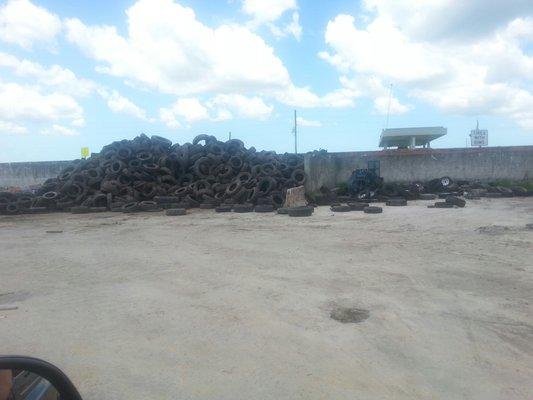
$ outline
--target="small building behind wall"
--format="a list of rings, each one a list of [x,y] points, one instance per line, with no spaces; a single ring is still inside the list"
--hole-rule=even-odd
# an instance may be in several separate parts
[[[413,127],[409,128],[398,128],[384,129],[381,134],[379,147],[383,147],[385,150],[391,147],[402,148],[414,148],[418,146],[425,147],[425,148],[430,147],[430,142],[447,134],[447,128],[441,127]]]

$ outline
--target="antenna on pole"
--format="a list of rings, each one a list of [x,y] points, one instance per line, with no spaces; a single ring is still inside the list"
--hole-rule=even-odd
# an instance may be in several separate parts
[[[294,112],[294,126],[293,130],[294,134],[294,144],[295,154],[297,154],[297,113],[295,109]]]
[[[388,129],[389,121],[390,110],[392,95],[392,86],[393,88],[392,82],[390,85],[389,98],[387,112],[386,125],[385,129]]]

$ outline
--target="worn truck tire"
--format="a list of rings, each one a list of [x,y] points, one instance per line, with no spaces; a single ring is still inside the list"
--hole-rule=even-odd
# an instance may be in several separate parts
[[[383,209],[381,207],[373,206],[368,206],[370,207],[366,207],[363,211],[368,214],[375,214],[382,213]]]
[[[337,206],[331,206],[330,209],[331,211],[336,212],[348,212],[352,210],[350,206],[346,205],[339,205]]]
[[[445,202],[435,202],[434,206],[436,207],[434,208],[453,208],[454,206],[453,204],[449,203]]]
[[[314,207],[304,206],[300,207],[288,208],[288,215],[291,217],[308,217],[312,215],[314,211]]]
[[[201,203],[199,207],[201,209],[212,209],[216,208],[216,205],[213,203]]]
[[[282,208],[278,208],[277,211],[278,214],[287,215],[288,215],[289,211],[289,208],[283,207]]]
[[[70,207],[72,208],[70,210],[72,214],[80,214],[89,213],[90,211],[90,207],[86,206],[78,206],[74,207]]]
[[[220,213],[231,212],[233,207],[232,205],[222,205],[215,208],[215,212]]]
[[[466,203],[466,201],[465,200],[455,196],[448,196],[445,200],[446,203],[454,205],[462,208],[465,207]]]
[[[438,197],[436,196],[438,195],[434,194],[423,193],[419,195],[419,199],[422,200],[434,200]]]
[[[164,213],[168,216],[179,216],[186,215],[186,209],[182,208],[175,208],[173,209],[167,209]]]
[[[253,205],[251,204],[246,203],[244,204],[239,204],[235,205],[233,211],[236,213],[245,213],[252,212],[253,210]]]

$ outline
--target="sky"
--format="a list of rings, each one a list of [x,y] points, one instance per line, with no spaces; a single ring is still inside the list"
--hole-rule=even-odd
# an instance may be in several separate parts
[[[298,152],[325,149],[329,151],[378,150],[379,134],[384,127],[445,126],[449,134],[433,142],[433,147],[465,147],[470,130],[477,124],[489,131],[489,146],[533,145],[533,0],[325,0],[150,0],[124,1],[0,0],[0,162],[79,159],[81,146],[96,152],[113,140],[130,139],[141,133],[161,135],[179,143],[190,142],[196,134],[209,133],[224,141],[230,134],[259,149],[294,152],[294,109],[298,116]]]

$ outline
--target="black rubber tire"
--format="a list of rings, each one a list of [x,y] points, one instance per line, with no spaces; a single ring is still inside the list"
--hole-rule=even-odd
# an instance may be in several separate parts
[[[28,214],[39,214],[48,213],[50,210],[48,208],[44,207],[31,207],[23,211]]]
[[[186,209],[182,208],[176,208],[172,209],[167,209],[164,213],[168,216],[179,216],[186,215],[187,213]]]
[[[304,207],[299,207],[289,208],[288,211],[288,215],[291,217],[308,217],[312,215],[314,211],[314,207],[302,206]]]
[[[238,213],[245,213],[252,212],[253,210],[253,205],[251,204],[246,203],[244,204],[238,204],[234,206],[233,211],[233,212]]]
[[[199,207],[201,209],[212,209],[216,208],[216,204],[212,203],[201,203]]]
[[[90,207],[86,206],[77,206],[75,207],[71,207],[70,212],[73,214],[80,214],[89,213],[90,211]]]
[[[368,214],[375,214],[382,213],[383,209],[380,207],[372,206],[368,206],[370,207],[366,207],[363,211]]]
[[[386,203],[387,206],[406,206],[407,204],[407,200],[403,199],[389,199]]]
[[[288,215],[289,211],[289,208],[278,208],[277,211],[278,214],[287,215]]]
[[[364,209],[365,208],[369,206],[369,204],[368,203],[356,202],[349,202],[348,205],[351,209],[353,211],[363,211]]]
[[[422,200],[434,200],[438,197],[436,196],[438,195],[432,194],[423,193],[419,195],[419,199]]]
[[[215,208],[215,212],[220,213],[231,212],[233,208],[233,206],[231,205],[222,205]]]
[[[174,203],[167,203],[159,204],[159,207],[166,210],[167,209],[178,208],[182,208],[184,207],[180,207],[180,203],[178,202]]]
[[[438,196],[439,199],[447,199],[445,198],[449,196],[453,194],[449,192],[441,192],[443,193],[439,193]]]
[[[139,209],[138,202],[131,202],[124,204],[122,207],[123,212],[126,213],[136,212],[140,210]]]
[[[332,206],[330,207],[331,211],[336,212],[347,212],[352,211],[351,207],[347,205],[339,205],[337,206]]]
[[[89,207],[89,212],[104,212],[108,211],[108,208],[106,207]]]
[[[274,211],[273,205],[271,204],[259,204],[255,206],[254,211],[258,213],[269,213]]]
[[[486,193],[485,197],[490,198],[501,198],[505,196],[501,193],[493,192],[489,192],[487,193]]]
[[[448,203],[444,201],[445,202],[435,202],[435,205],[434,203],[435,208],[454,208],[454,205],[450,203]]]
[[[448,196],[445,201],[446,203],[454,205],[461,208],[465,207],[466,203],[466,201],[465,200],[455,196]]]
[[[139,211],[155,211],[159,210],[158,204],[154,201],[140,201],[138,205]]]
[[[160,205],[165,204],[174,204],[179,202],[179,198],[175,196],[155,196],[153,199],[156,203]]]

